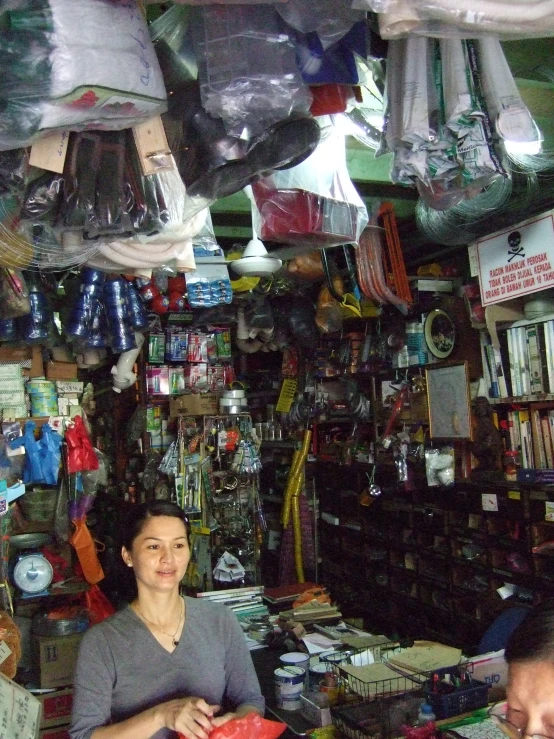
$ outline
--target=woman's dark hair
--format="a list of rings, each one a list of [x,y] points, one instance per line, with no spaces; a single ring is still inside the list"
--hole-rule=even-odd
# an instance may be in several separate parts
[[[505,659],[508,664],[514,662],[549,661],[554,662],[554,600],[548,600],[533,608],[511,635],[505,650]]]
[[[164,516],[177,518],[182,521],[185,527],[188,540],[190,537],[190,526],[189,521],[183,510],[176,504],[172,502],[163,500],[157,500],[134,506],[126,518],[121,539],[121,543],[126,549],[130,551],[133,543],[136,538],[141,532],[148,518]]]

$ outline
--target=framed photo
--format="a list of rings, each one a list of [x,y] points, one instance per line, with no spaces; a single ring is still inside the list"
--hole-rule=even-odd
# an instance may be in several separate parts
[[[469,382],[467,362],[444,364],[426,368],[427,395],[429,412],[430,437],[434,439],[454,440],[459,439],[471,439],[472,435]]]

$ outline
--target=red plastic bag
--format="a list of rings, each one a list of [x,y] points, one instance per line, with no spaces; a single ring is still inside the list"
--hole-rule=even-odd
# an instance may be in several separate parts
[[[65,440],[67,444],[67,461],[69,475],[79,471],[97,470],[99,466],[98,460],[83,422],[83,419],[79,416],[75,416],[72,422],[74,424],[66,429],[65,436]]]
[[[255,713],[251,713],[244,717],[230,720],[220,727],[215,728],[210,734],[210,739],[277,739],[285,730],[287,726],[286,724],[265,719]],[[179,734],[180,739],[186,739],[183,735]]]
[[[91,625],[99,623],[106,618],[114,614],[115,610],[111,603],[97,585],[91,585],[89,589],[84,595],[84,600],[85,606],[88,612]]]

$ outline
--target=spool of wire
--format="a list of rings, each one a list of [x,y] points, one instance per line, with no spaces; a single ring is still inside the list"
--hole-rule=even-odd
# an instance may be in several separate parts
[[[104,272],[92,268],[86,267],[81,272],[81,280],[83,284],[90,285],[103,285],[105,281],[106,276]]]
[[[141,329],[148,325],[148,318],[141,299],[137,291],[133,285],[129,285],[127,294],[128,302],[128,320],[130,325],[135,329]]]

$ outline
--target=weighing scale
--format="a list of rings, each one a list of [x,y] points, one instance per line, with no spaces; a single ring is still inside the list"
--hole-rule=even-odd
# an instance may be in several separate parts
[[[10,537],[10,546],[18,550],[10,568],[11,578],[14,584],[19,590],[23,598],[35,597],[48,595],[48,589],[53,579],[53,569],[50,563],[38,549],[51,542],[51,538],[48,534],[40,533],[14,535]]]

